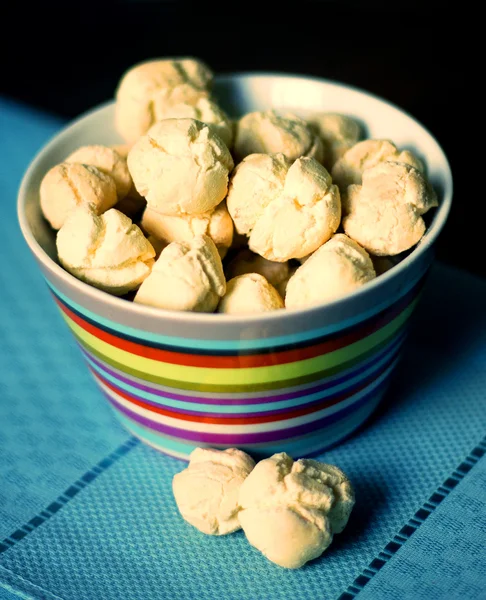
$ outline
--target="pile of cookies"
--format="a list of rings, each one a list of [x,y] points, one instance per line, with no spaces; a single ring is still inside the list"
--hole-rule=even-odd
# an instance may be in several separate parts
[[[191,453],[188,467],[174,476],[172,486],[175,499],[180,513],[185,520],[205,534],[222,536],[243,529],[249,543],[275,564],[288,569],[297,569],[322,554],[332,543],[334,535],[342,532],[345,528],[355,503],[355,495],[351,482],[342,470],[335,466],[310,459],[294,460],[284,452],[276,454],[256,464],[248,454],[235,448],[220,450],[209,448],[197,448]]]
[[[135,302],[164,309],[235,314],[259,313],[286,308],[301,308],[331,301],[361,286],[394,265],[393,259],[416,245],[427,230],[422,215],[439,204],[418,157],[386,140],[361,140],[361,126],[345,114],[315,113],[305,120],[293,114],[271,110],[250,113],[233,122],[211,95],[212,71],[196,59],[164,59],[136,65],[123,76],[116,94],[115,126],[127,144],[110,147],[98,145],[81,147],[45,175],[40,188],[40,205],[45,218],[56,231],[59,263],[75,277],[109,293],[130,298]]]

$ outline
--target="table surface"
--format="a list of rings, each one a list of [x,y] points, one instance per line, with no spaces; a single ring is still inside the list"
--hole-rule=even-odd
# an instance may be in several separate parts
[[[338,465],[349,474],[356,488],[357,503],[348,526],[321,558],[297,571],[285,571],[272,564],[247,544],[241,532],[220,539],[204,536],[180,519],[171,492],[171,478],[183,464],[142,445],[122,428],[97,391],[23,241],[16,221],[15,198],[20,178],[32,156],[61,125],[57,119],[0,98],[0,184],[2,256],[0,308],[0,556],[0,598],[125,599],[178,598],[321,598],[486,599],[486,439],[486,281],[438,263],[429,277],[397,375],[377,414],[355,435],[320,458]]]

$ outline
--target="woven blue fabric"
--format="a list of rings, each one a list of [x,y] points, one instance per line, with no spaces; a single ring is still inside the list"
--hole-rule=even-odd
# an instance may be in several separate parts
[[[99,395],[88,373],[80,367],[79,352],[52,301],[35,262],[22,237],[16,218],[16,197],[21,178],[34,154],[60,126],[59,121],[6,101],[0,100],[0,231],[2,266],[0,270],[0,340],[0,503],[0,539],[28,520],[44,505],[49,503],[72,482],[126,439],[126,434],[118,425],[109,409],[99,402]]]
[[[24,597],[73,599],[224,599],[337,598],[473,448],[486,432],[486,283],[464,273],[438,266],[430,277],[396,379],[376,416],[348,441],[322,455],[322,460],[337,464],[349,474],[356,488],[357,503],[346,531],[339,535],[324,556],[298,571],[285,571],[270,563],[249,546],[241,532],[220,539],[204,536],[180,519],[171,494],[171,478],[184,465],[135,442],[118,426],[89,376],[59,316],[18,231],[13,206],[20,174],[36,149],[58,124],[9,103],[0,103],[0,191],[4,220],[0,222],[0,232],[8,241],[12,262],[1,273],[0,309],[10,317],[1,321],[0,480],[0,541],[5,536],[8,548],[0,554],[0,583]],[[486,459],[482,459],[439,508],[450,528],[462,514],[467,543],[482,542],[473,517],[466,519],[467,505],[473,506],[474,492],[462,492],[468,482],[480,482]],[[472,580],[461,574],[471,593],[467,600],[479,600],[486,587],[486,569],[478,561]],[[421,534],[421,528],[375,577],[377,586],[400,562],[403,554]],[[452,561],[457,572],[471,568],[468,552],[457,553]],[[45,522],[35,520],[51,504]],[[425,524],[439,537],[431,516]],[[358,596],[371,593],[374,578]],[[19,534],[18,530],[29,520],[32,525]],[[64,493],[76,480],[75,493]],[[472,483],[479,495],[482,483]],[[424,576],[420,585],[432,585]],[[16,136],[16,129],[23,128],[24,135]]]
[[[13,600],[17,598],[18,598],[18,594],[8,591],[6,588],[0,587],[0,600]]]
[[[388,563],[387,567],[374,576],[359,595],[359,600],[388,600],[392,598],[396,600],[455,600],[486,599],[486,460],[482,459],[466,477],[462,484],[438,507],[419,529]]]

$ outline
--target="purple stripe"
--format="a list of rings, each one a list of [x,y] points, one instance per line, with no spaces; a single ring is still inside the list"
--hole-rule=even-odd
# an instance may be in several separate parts
[[[105,396],[115,409],[130,419],[152,430],[171,437],[188,441],[212,444],[224,444],[233,445],[271,442],[307,434],[320,428],[325,427],[341,419],[355,411],[368,402],[372,401],[381,393],[388,383],[388,376],[379,386],[351,405],[338,412],[318,420],[298,426],[272,431],[243,434],[224,434],[190,431],[161,424],[134,413],[116,402],[109,394],[102,390]]]
[[[342,397],[342,401],[347,399],[362,388],[370,384],[384,373],[397,358],[401,347],[393,349],[388,358],[383,365],[369,373],[367,377],[362,379],[346,389],[334,393],[328,396],[318,398],[306,403],[291,407],[285,407],[272,410],[255,412],[233,413],[221,413],[205,412],[176,408],[159,404],[131,393],[130,396],[146,405],[146,410],[150,410],[150,406],[163,409],[174,413],[174,419],[179,414],[205,418],[223,418],[228,420],[228,425],[231,425],[231,420],[249,417],[260,417],[283,414],[297,410],[313,407],[323,402],[330,403],[337,398]],[[115,392],[120,394],[124,400],[131,401],[122,395],[128,393],[105,379],[97,373],[97,375],[108,387],[112,386],[115,388]]]
[[[95,364],[101,369],[116,379],[122,382],[138,389],[158,396],[185,402],[190,402],[198,404],[203,403],[218,405],[244,405],[259,404],[276,401],[289,400],[303,397],[315,393],[321,392],[347,381],[368,368],[373,361],[378,361],[389,352],[391,352],[401,345],[406,335],[406,331],[401,328],[396,338],[390,345],[383,348],[375,355],[372,355],[366,359],[365,363],[358,363],[359,366],[345,375],[331,381],[326,380],[322,383],[309,388],[305,390],[300,390],[262,397],[244,398],[209,398],[163,391],[135,381],[113,370],[94,356],[78,343],[81,350]]]

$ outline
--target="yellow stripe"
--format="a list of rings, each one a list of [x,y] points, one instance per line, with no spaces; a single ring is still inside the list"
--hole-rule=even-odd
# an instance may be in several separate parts
[[[126,367],[154,376],[163,377],[182,382],[204,384],[214,384],[234,386],[251,383],[255,384],[289,380],[328,369],[353,359],[371,349],[393,335],[408,318],[413,310],[417,301],[416,299],[399,315],[387,325],[370,335],[356,342],[345,347],[317,357],[280,365],[236,369],[224,368],[211,368],[184,366],[161,362],[136,355],[117,348],[97,338],[83,329],[62,313],[68,325],[79,340],[91,348],[96,350],[97,354]]]
[[[120,364],[100,354],[86,343],[79,340],[73,331],[74,336],[83,347],[93,356],[108,366],[146,382],[186,391],[193,390],[199,392],[214,392],[230,394],[241,392],[247,392],[287,390],[295,386],[311,383],[336,374],[355,366],[381,351],[392,339],[400,334],[399,332],[405,328],[405,324],[387,339],[355,358],[330,368],[319,371],[310,375],[296,377],[285,381],[283,388],[281,382],[254,383],[249,381],[239,385],[229,385],[207,384],[177,381],[148,374]]]

